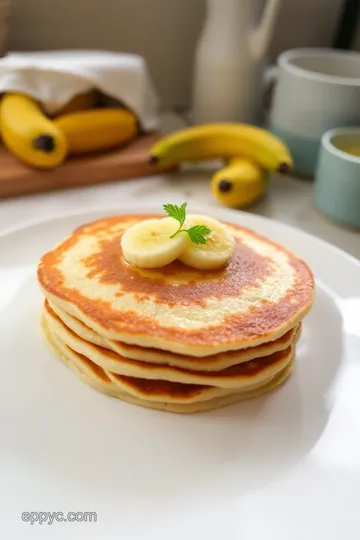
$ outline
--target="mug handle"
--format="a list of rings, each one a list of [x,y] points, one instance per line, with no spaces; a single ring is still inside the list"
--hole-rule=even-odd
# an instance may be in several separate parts
[[[264,73],[263,78],[263,108],[266,115],[270,110],[272,99],[273,91],[279,75],[279,69],[277,65],[272,65],[267,67]]]

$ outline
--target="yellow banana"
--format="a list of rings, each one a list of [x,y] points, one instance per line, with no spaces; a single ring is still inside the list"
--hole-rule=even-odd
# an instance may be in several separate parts
[[[174,236],[179,227],[179,223],[171,217],[166,217],[159,219],[149,219],[141,221],[130,227],[126,230],[121,239],[121,246],[123,255],[126,261],[131,264],[143,268],[159,268],[168,265],[180,256],[186,249],[188,242],[187,234],[182,233]]]
[[[107,149],[113,148],[129,141],[135,137],[138,131],[138,125],[136,116],[131,112],[127,110],[119,108],[103,108],[77,112],[59,117],[55,120],[55,124],[64,134],[67,141],[69,154],[80,154]]]
[[[256,163],[243,158],[234,158],[228,165],[214,174],[211,183],[211,190],[216,199],[223,205],[234,208],[240,208],[245,207],[253,203],[264,194],[267,187],[267,175],[265,171],[259,167]]]
[[[98,94],[96,90],[91,90],[85,93],[76,95],[65,105],[52,116],[61,116],[75,112],[91,109],[95,107],[97,103],[98,99]]]
[[[233,234],[229,228],[224,224],[216,220],[205,215],[188,215],[189,226],[204,225],[208,227],[211,232],[206,238],[205,244],[196,244],[192,242],[188,242],[185,248],[178,258],[182,262],[188,266],[202,270],[207,270],[220,268],[226,264],[231,258],[234,251],[236,242]]]
[[[283,142],[266,130],[252,125],[244,124],[218,123],[216,124],[209,124],[187,128],[165,137],[153,146],[151,150],[150,161],[162,165],[171,166],[179,164],[184,161],[195,161],[220,158],[246,157],[256,162],[262,167],[270,171],[287,172],[292,169],[293,161],[289,151]]]
[[[67,151],[67,147],[65,138],[62,132],[43,113],[40,106],[28,96],[21,94],[10,93],[4,95],[0,104],[0,118],[2,137],[3,142],[8,149],[19,158],[28,164],[41,168],[52,168],[62,163],[66,157]]]

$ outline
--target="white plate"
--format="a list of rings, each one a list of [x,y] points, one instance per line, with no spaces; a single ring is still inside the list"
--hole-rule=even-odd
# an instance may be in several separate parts
[[[317,277],[316,303],[304,324],[294,375],[280,390],[265,397],[212,412],[189,416],[174,415],[135,407],[99,393],[84,384],[52,355],[43,344],[39,329],[39,317],[42,299],[35,281],[35,266],[39,257],[78,225],[102,216],[104,211],[59,218],[8,233],[0,239],[0,416],[0,536],[7,540],[37,539],[135,540],[339,540],[360,540],[360,265],[356,260],[319,240],[267,219],[236,211],[191,208],[253,228],[286,245],[308,261]],[[97,512],[97,523],[73,523],[33,524],[22,522],[21,512]],[[143,211],[123,206],[107,213]]]

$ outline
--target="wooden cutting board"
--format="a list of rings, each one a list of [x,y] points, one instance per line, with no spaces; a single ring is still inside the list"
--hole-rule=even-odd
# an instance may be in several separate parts
[[[161,133],[152,133],[140,137],[125,147],[114,151],[90,155],[82,157],[69,159],[58,168],[51,170],[40,170],[26,166],[9,152],[4,146],[0,145],[0,198],[12,197],[27,194],[114,181],[156,174],[164,170],[148,163],[149,148],[161,137]]]

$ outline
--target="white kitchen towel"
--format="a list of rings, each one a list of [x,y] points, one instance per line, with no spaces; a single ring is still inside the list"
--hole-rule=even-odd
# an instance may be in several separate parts
[[[65,50],[58,51],[10,53],[0,60],[0,92],[22,92],[41,102],[45,110],[50,114],[55,113],[72,98],[91,89],[96,88],[111,98],[121,102],[135,112],[144,130],[150,131],[159,127],[159,121],[158,100],[150,78],[145,60],[137,55],[94,50]]]

